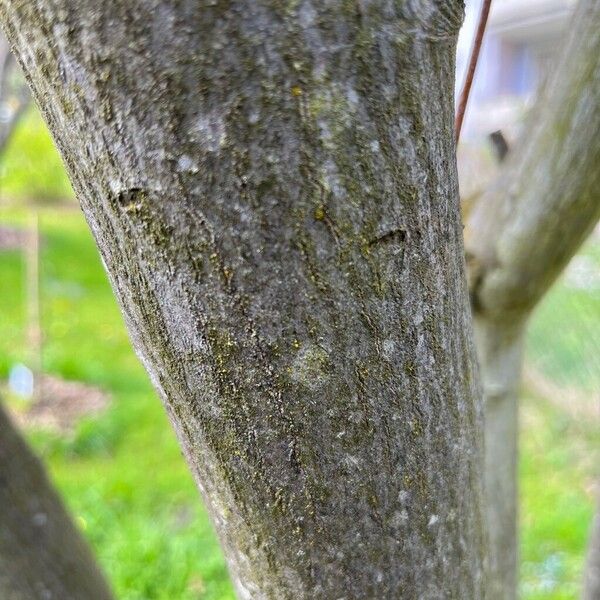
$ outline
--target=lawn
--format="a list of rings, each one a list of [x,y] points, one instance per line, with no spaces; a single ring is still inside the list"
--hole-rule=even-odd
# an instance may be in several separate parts
[[[40,268],[44,371],[66,379],[82,381],[106,390],[113,400],[102,414],[82,420],[72,433],[62,435],[40,430],[28,430],[28,437],[44,460],[82,530],[90,541],[121,600],[222,600],[234,597],[214,534],[161,406],[131,348],[123,323],[84,219],[71,200],[70,208],[56,202],[70,193],[50,139],[33,111],[17,132],[0,168],[0,225],[26,226],[31,220],[31,206],[23,201],[35,197],[45,202],[38,210],[42,236]],[[553,289],[532,319],[526,358],[546,387],[534,386],[524,391],[520,473],[522,501],[521,571],[523,599],[572,599],[577,598],[587,533],[593,507],[591,485],[598,473],[600,438],[597,421],[580,415],[592,414],[600,386],[600,289],[587,284],[570,271]],[[0,251],[0,378],[6,378],[12,366],[28,359],[25,343],[24,260],[18,251]],[[600,272],[600,242],[588,243],[582,253],[585,263]],[[579,404],[576,412],[567,402],[573,395]]]
[[[212,531],[163,410],[130,346],[122,320],[82,215],[76,210],[40,209],[40,225],[42,233],[41,268],[41,301],[44,338],[43,365],[45,371],[65,378],[86,382],[107,390],[113,399],[109,407],[101,416],[80,422],[73,434],[62,436],[39,431],[29,432],[36,448],[44,457],[58,486],[65,496],[77,520],[91,541],[120,599],[217,599],[233,597],[222,558]],[[0,295],[0,376],[6,377],[11,366],[28,358],[24,345],[23,260],[17,252],[3,252],[0,256],[2,291]],[[23,223],[26,216],[23,209],[1,210],[2,223]]]

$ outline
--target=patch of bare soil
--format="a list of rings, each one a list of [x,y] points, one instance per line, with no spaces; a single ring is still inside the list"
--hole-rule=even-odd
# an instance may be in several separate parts
[[[11,410],[11,415],[18,425],[24,428],[37,428],[56,431],[62,433],[67,433],[73,430],[78,421],[84,417],[96,415],[103,411],[108,405],[110,401],[110,395],[99,388],[75,381],[69,381],[50,375],[43,375],[38,379],[36,394],[32,402],[24,410]]]
[[[20,250],[26,246],[28,239],[29,232],[24,229],[15,228],[4,226],[0,226],[0,250]]]

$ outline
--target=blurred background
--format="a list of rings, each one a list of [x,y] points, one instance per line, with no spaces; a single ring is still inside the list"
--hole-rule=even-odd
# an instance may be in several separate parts
[[[122,600],[185,600],[234,598],[220,551],[165,414],[131,348],[124,326],[92,239],[42,119],[32,103],[3,41],[0,46],[0,395],[42,459]],[[600,231],[598,227],[535,312],[529,330],[521,412],[521,595],[525,600],[578,598],[589,524],[594,506],[594,483],[600,476]],[[500,129],[509,147],[514,142],[546,73],[555,60],[575,3],[571,0],[495,0],[458,151],[462,196],[474,195],[493,177],[498,165],[497,148],[490,141],[489,134]],[[461,86],[481,2],[467,1],[467,16],[460,40],[457,58],[457,87]]]

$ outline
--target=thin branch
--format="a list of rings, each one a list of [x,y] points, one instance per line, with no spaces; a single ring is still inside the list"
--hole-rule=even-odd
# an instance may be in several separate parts
[[[455,139],[457,144],[460,137],[463,122],[467,104],[474,77],[488,18],[491,5],[491,0],[484,0],[479,19],[478,26],[472,48],[465,80],[459,99],[457,112],[455,122]]]

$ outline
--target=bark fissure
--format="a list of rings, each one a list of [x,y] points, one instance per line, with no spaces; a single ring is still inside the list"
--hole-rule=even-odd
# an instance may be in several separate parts
[[[0,3],[0,15],[63,156],[123,311],[135,347],[164,402],[220,536],[238,595],[243,598],[483,597],[483,543],[480,478],[481,443],[479,393],[466,288],[452,130],[453,50],[462,11],[461,2],[231,2],[210,6],[154,0],[150,2],[82,2],[75,13],[68,2]]]

